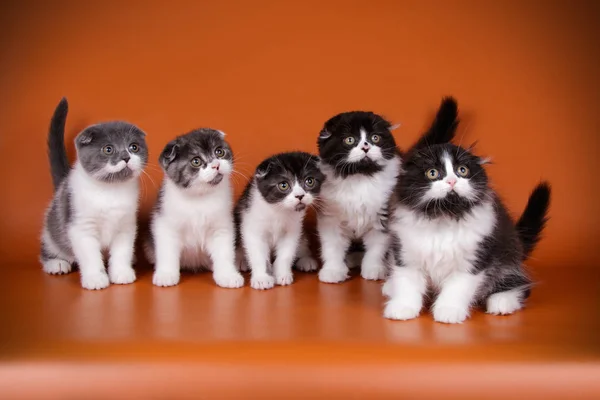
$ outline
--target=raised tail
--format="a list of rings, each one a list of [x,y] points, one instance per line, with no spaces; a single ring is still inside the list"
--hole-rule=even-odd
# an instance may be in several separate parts
[[[458,117],[458,106],[456,100],[452,97],[444,97],[437,112],[435,119],[430,127],[413,147],[413,149],[421,148],[436,144],[441,144],[450,142],[454,137],[459,122]]]
[[[48,152],[51,172],[54,188],[56,190],[64,178],[68,175],[70,167],[67,156],[64,140],[65,123],[68,111],[68,103],[66,98],[62,98],[55,110],[51,120],[48,136]]]
[[[516,228],[524,249],[524,259],[528,258],[534,248],[541,238],[541,233],[545,226],[548,219],[547,213],[550,205],[551,190],[550,185],[546,182],[542,182],[532,191],[525,209],[517,223]]]

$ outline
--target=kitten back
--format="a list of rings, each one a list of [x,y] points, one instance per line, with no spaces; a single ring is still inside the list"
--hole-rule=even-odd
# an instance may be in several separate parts
[[[516,225],[519,237],[523,245],[524,253],[524,259],[527,259],[541,238],[541,233],[549,219],[547,215],[550,203],[551,193],[551,188],[548,182],[542,182],[534,188],[528,200],[528,202],[523,213],[519,219]]]
[[[458,106],[456,100],[452,97],[444,97],[436,114],[436,116],[432,124],[413,147],[413,149],[417,149],[427,147],[432,145],[448,143],[454,138],[457,127],[459,123],[458,114]]]
[[[63,179],[68,175],[70,168],[64,142],[64,134],[66,119],[68,111],[68,104],[67,99],[63,97],[57,106],[52,117],[50,124],[48,136],[48,153],[54,189],[56,191]]]

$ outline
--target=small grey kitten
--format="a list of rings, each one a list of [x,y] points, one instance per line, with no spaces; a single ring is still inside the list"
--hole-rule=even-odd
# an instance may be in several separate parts
[[[88,289],[100,289],[108,287],[110,282],[117,284],[127,284],[135,281],[136,275],[132,267],[137,226],[136,222],[139,192],[139,177],[147,162],[148,152],[144,132],[132,124],[118,121],[98,124],[87,127],[76,138],[77,162],[70,168],[64,143],[64,131],[68,107],[67,99],[63,98],[55,110],[50,126],[48,140],[49,159],[54,187],[54,197],[46,212],[42,238],[40,259],[44,271],[50,274],[70,273],[74,261],[79,265],[82,287]],[[107,249],[110,255],[107,274],[102,255]]]
[[[158,286],[173,286],[180,282],[180,268],[212,270],[215,282],[221,287],[236,288],[243,286],[244,280],[235,265],[232,188],[230,182],[230,176],[233,170],[233,153],[229,145],[224,139],[224,133],[213,129],[203,128],[178,137],[166,145],[159,159],[165,175],[158,199],[151,216],[151,235],[145,247],[147,259],[156,266],[152,282]]]

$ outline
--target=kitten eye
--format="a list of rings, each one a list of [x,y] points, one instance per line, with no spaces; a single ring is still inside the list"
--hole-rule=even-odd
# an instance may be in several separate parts
[[[289,190],[290,186],[288,183],[289,182],[282,181],[284,182],[280,182],[278,185],[279,190],[283,191],[284,192]]]
[[[113,146],[111,145],[107,145],[102,148],[102,152],[106,155],[110,155],[113,154],[114,150]]]
[[[215,155],[219,158],[223,158],[225,156],[225,152],[221,147],[217,147],[219,148],[215,149]]]
[[[305,185],[310,188],[312,188],[315,184],[315,179],[311,177],[309,177],[305,179]]]
[[[199,168],[202,164],[202,162],[200,158],[198,157],[194,157],[190,162],[191,166],[195,168]]]
[[[381,138],[379,135],[375,134],[371,136],[371,141],[375,144],[380,142]]]
[[[133,143],[129,145],[129,151],[133,153],[137,153],[139,150],[139,145],[137,143]]]
[[[426,175],[430,180],[434,180],[438,178],[439,178],[440,175],[438,170],[433,168],[426,170]]]
[[[469,175],[469,168],[463,165],[462,165],[457,168],[457,174],[461,177],[465,177]]]
[[[349,137],[344,138],[344,143],[347,145],[353,145],[355,142],[355,138],[351,136],[347,136]]]

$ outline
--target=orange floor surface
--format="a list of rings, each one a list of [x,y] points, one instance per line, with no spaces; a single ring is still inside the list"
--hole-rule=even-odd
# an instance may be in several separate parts
[[[171,288],[153,287],[149,268],[139,271],[136,284],[110,287],[99,292],[80,289],[77,272],[66,276],[47,276],[35,265],[4,266],[0,287],[0,392],[3,399],[32,398],[80,399],[101,398],[301,399],[314,398],[474,398],[600,398],[600,316],[598,312],[600,282],[598,269],[569,267],[535,268],[538,282],[526,309],[512,316],[498,317],[475,311],[471,319],[460,325],[435,324],[428,312],[414,321],[402,322],[383,320],[380,284],[356,277],[341,285],[320,284],[315,274],[297,273],[293,286],[264,291],[217,288],[208,273],[183,275],[181,285]]]

